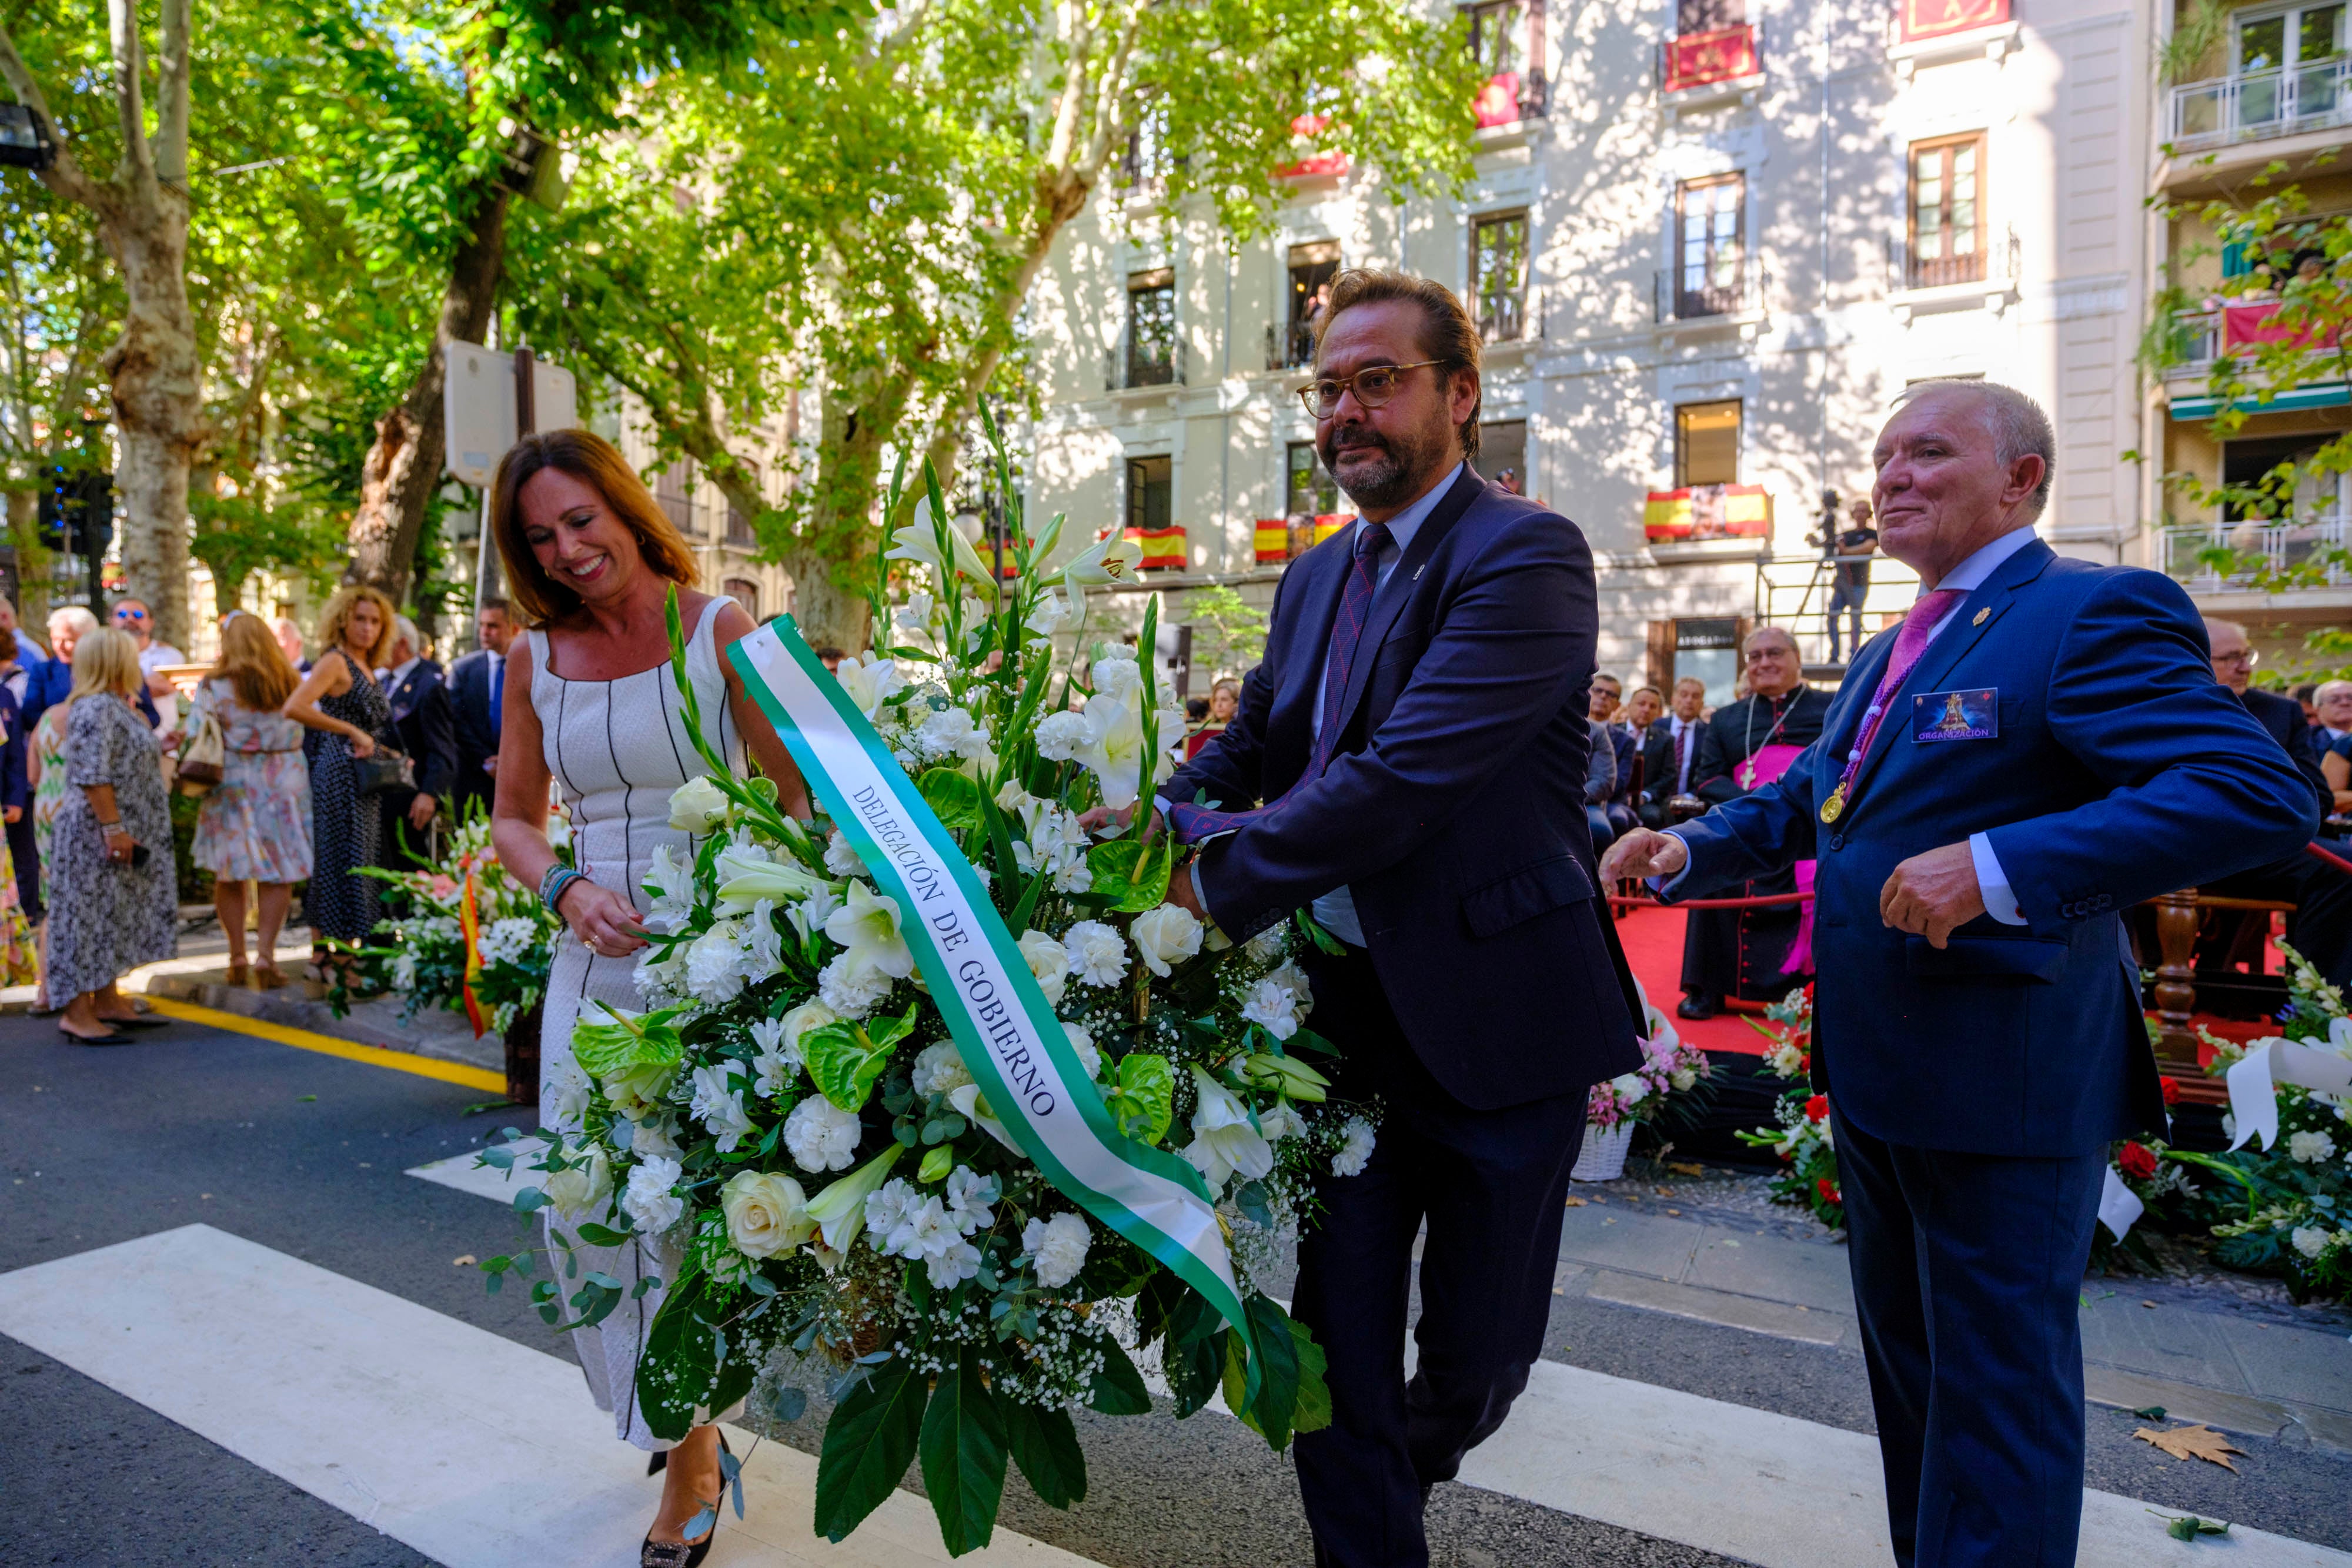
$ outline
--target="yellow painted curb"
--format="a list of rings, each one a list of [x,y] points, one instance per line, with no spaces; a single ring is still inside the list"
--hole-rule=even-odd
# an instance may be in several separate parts
[[[365,1045],[198,1005],[150,995],[150,1009],[165,1016],[249,1035],[295,1048],[504,1095],[505,1076],[482,1069],[375,1046]]]

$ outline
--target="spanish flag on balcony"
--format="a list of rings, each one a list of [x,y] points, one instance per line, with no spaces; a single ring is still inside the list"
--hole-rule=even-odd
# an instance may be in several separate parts
[[[1125,529],[1124,536],[1128,540],[1139,544],[1143,552],[1139,566],[1142,570],[1182,570],[1187,564],[1184,528],[1180,525],[1173,525],[1162,529],[1147,529],[1131,527]]]
[[[1261,519],[1255,521],[1254,531],[1255,559],[1257,564],[1280,563],[1289,559],[1289,540],[1287,525],[1284,519]]]
[[[1353,520],[1354,514],[1328,514],[1317,516],[1314,520],[1313,543],[1319,544],[1329,538]]]
[[[1769,538],[1772,522],[1771,498],[1763,486],[1696,486],[1647,494],[1643,515],[1645,538],[1651,542],[1676,542],[1727,538]]]

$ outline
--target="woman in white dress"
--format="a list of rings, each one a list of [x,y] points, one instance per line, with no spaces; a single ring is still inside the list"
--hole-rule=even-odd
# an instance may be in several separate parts
[[[620,453],[592,433],[563,431],[525,437],[503,460],[492,490],[491,528],[528,640],[508,657],[492,838],[502,862],[524,886],[541,885],[557,859],[546,835],[551,782],[558,786],[569,814],[577,879],[556,889],[556,909],[565,921],[548,988],[541,1041],[542,1086],[572,1074],[572,1029],[584,1006],[639,1007],[634,976],[647,903],[641,885],[658,846],[690,854],[690,836],[668,826],[670,793],[709,770],[692,742],[669,661],[664,600],[675,583],[689,637],[686,662],[709,747],[740,772],[745,752],[779,787],[785,810],[808,816],[807,790],[772,729],[719,653],[755,628],[735,601],[694,591],[695,558]],[[666,1479],[662,1503],[642,1550],[646,1568],[686,1568],[702,1561],[716,1526],[688,1543],[682,1531],[720,1493],[717,1426],[703,1426],[673,1448],[646,1430],[634,1397],[635,1359],[664,1294],[654,1290],[623,1302],[597,1327],[574,1331],[574,1343],[592,1393],[625,1440],[656,1453]],[[634,1244],[608,1250],[581,1247],[582,1263],[633,1285],[643,1274],[674,1278],[672,1249]]]

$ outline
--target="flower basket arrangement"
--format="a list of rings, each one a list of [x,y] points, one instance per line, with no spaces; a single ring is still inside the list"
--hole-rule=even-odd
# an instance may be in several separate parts
[[[794,753],[821,815],[804,822],[781,813],[772,780],[732,777],[719,758],[670,802],[691,852],[658,854],[646,883],[655,937],[638,968],[644,1012],[583,1016],[572,1035],[579,1071],[551,1081],[546,1122],[565,1134],[535,1158],[496,1147],[486,1157],[537,1174],[517,1207],[551,1209],[546,1270],[530,1295],[550,1324],[599,1322],[621,1299],[616,1280],[566,1267],[575,1246],[644,1241],[669,1264],[634,1394],[653,1432],[672,1438],[741,1401],[790,1419],[816,1375],[835,1400],[821,1446],[814,1529],[845,1538],[918,1461],[950,1555],[989,1542],[1009,1463],[1052,1505],[1075,1505],[1087,1488],[1071,1410],[1140,1415],[1151,1407],[1136,1354],[1154,1348],[1180,1416],[1222,1396],[1275,1449],[1330,1420],[1319,1347],[1257,1283],[1311,1211],[1316,1180],[1360,1172],[1372,1150],[1377,1107],[1340,1103],[1316,1061],[1333,1050],[1303,1025],[1313,1002],[1286,925],[1235,945],[1164,898],[1174,856],[1135,822],[1089,834],[1082,812],[1132,806],[1171,774],[1184,727],[1153,676],[1118,643],[1094,648],[1083,682],[1055,659],[1053,632],[1085,615],[1084,590],[1132,570],[1132,544],[1102,540],[1052,580],[1040,572],[1063,520],[1031,535],[1013,503],[1003,581],[955,529],[929,469],[913,525],[897,530],[871,591],[877,646],[827,677],[787,623],[758,632],[729,653]],[[671,631],[688,735],[701,736],[673,600]],[[528,1252],[488,1260],[491,1285],[535,1268]],[[998,444],[999,495],[1019,497]],[[1149,1184],[1159,1207],[1120,1206]]]
[[[1842,1229],[1845,1222],[1827,1095],[1812,1092],[1810,1082],[1813,1007],[1813,988],[1809,984],[1766,1009],[1765,1021],[1748,1020],[1769,1041],[1765,1056],[1766,1066],[1778,1077],[1793,1081],[1794,1086],[1780,1096],[1776,1107],[1776,1126],[1737,1134],[1748,1145],[1772,1148],[1785,1167],[1771,1186],[1777,1201],[1805,1207],[1824,1225]]]
[[[1668,1017],[1642,992],[1640,997],[1645,1019],[1643,1063],[1633,1071],[1593,1086],[1588,1095],[1588,1113],[1582,1146],[1571,1173],[1572,1180],[1612,1181],[1622,1176],[1636,1125],[1664,1121],[1682,1105],[1672,1097],[1700,1092],[1712,1071],[1704,1052],[1683,1043]]]
[[[376,926],[377,944],[356,949],[373,985],[399,997],[404,1022],[430,1009],[467,1013],[477,1033],[507,1032],[542,1002],[562,921],[507,873],[490,844],[488,818],[477,810],[454,831],[446,866],[425,864],[406,873],[363,866],[358,873],[381,881],[385,915]],[[347,1003],[348,994],[337,992],[333,999]]]

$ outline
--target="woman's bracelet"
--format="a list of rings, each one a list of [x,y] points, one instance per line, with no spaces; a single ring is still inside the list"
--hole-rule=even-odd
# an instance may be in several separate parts
[[[542,876],[539,889],[539,894],[543,905],[551,912],[560,914],[558,904],[562,895],[572,883],[582,880],[582,873],[560,862],[550,867]]]

